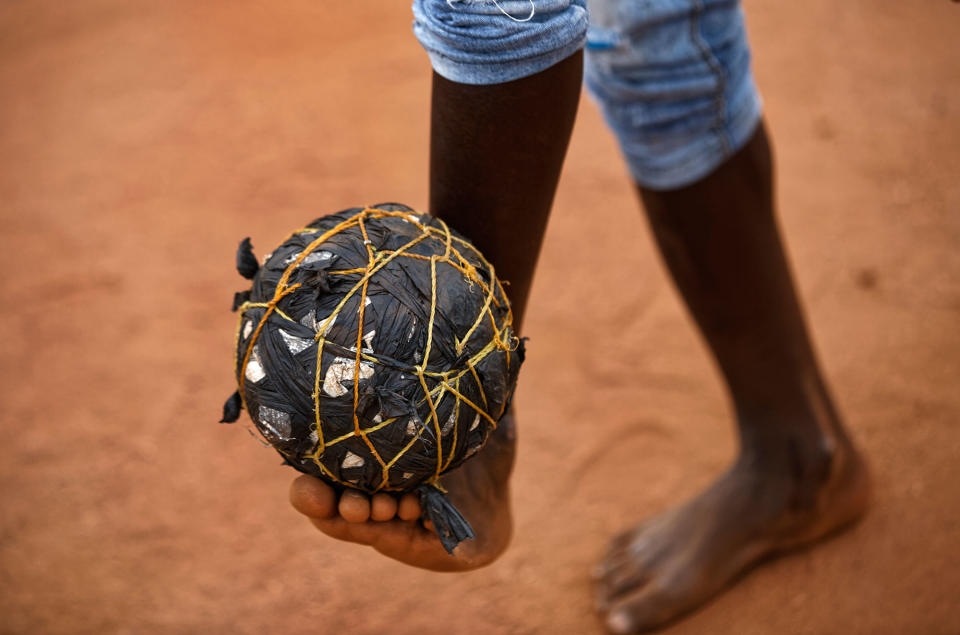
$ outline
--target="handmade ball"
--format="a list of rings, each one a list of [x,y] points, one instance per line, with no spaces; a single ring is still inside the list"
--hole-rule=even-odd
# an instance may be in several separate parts
[[[239,311],[235,364],[238,393],[225,410],[247,409],[256,429],[294,468],[336,484],[365,491],[411,491],[423,484],[431,484],[479,450],[508,408],[522,360],[522,343],[513,331],[510,304],[491,264],[465,239],[441,220],[395,203],[368,208],[354,208],[321,218],[294,232],[258,266],[245,240],[238,255],[238,269],[252,279],[252,290],[238,294],[234,307]]]

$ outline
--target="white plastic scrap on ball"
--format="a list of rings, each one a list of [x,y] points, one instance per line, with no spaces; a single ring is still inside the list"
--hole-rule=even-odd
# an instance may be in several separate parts
[[[341,382],[354,380],[354,376],[356,365],[356,360],[337,356],[329,366],[324,377],[323,388],[324,392],[332,397],[340,397],[349,391]],[[374,367],[372,363],[362,361],[359,366],[359,380],[368,379],[374,375]]]
[[[257,421],[266,429],[268,434],[280,439],[285,440],[290,438],[292,433],[291,418],[290,414],[285,412],[261,405],[258,411]]]
[[[266,374],[260,362],[259,349],[259,345],[254,345],[250,359],[245,369],[245,375],[246,379],[254,383],[258,382],[265,378]]]
[[[312,252],[305,257],[301,263],[302,264],[311,264],[319,262],[325,262],[331,259],[334,255],[332,252],[324,250],[320,250]]]
[[[365,462],[363,458],[352,452],[348,450],[340,466],[344,469],[363,466]]]
[[[292,355],[295,355],[309,348],[313,342],[312,338],[309,339],[297,337],[282,329],[278,329],[281,337]]]
[[[441,429],[441,435],[446,436],[452,430],[456,420],[455,413],[452,413],[443,425]]]

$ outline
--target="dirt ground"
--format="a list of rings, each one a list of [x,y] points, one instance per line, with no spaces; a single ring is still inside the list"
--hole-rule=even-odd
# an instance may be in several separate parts
[[[658,260],[614,145],[592,104],[584,99],[546,241],[528,319],[529,355],[518,398],[521,445],[514,485],[517,524],[514,545],[496,565],[466,575],[421,572],[319,534],[287,505],[287,486],[295,474],[238,426],[215,423],[231,387],[232,293],[243,286],[232,265],[237,240],[249,234],[261,255],[304,220],[349,206],[390,199],[425,206],[429,75],[405,2],[131,2],[92,0],[83,3],[23,1],[0,3],[0,257],[4,275],[0,379],[0,631],[14,633],[592,633],[601,630],[592,610],[589,570],[611,534],[694,493],[725,467],[735,452],[729,410],[716,373]],[[960,327],[960,51],[956,28],[960,4],[871,0],[771,3],[747,1],[758,78],[777,152],[782,220],[823,360],[840,404],[876,471],[877,504],[862,524],[820,547],[770,563],[669,632],[673,634],[960,634],[960,486]],[[584,214],[598,222],[585,232]]]

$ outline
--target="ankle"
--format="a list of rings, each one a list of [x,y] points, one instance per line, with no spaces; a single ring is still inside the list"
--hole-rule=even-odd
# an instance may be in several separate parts
[[[811,389],[773,396],[767,399],[735,400],[742,454],[757,461],[774,461],[784,465],[790,465],[803,472],[816,472],[830,467],[835,460],[838,450],[849,445],[841,422],[829,396],[824,389],[816,390]]]
[[[814,504],[816,495],[830,480],[846,454],[845,448],[835,436],[825,431],[771,426],[763,431],[741,430],[741,450],[737,463],[738,468],[763,474],[765,479],[772,480],[783,484],[793,492],[793,506],[804,507]]]

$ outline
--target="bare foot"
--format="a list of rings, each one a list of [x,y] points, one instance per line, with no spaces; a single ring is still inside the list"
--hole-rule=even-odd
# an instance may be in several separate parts
[[[606,615],[607,628],[616,633],[636,633],[658,628],[696,608],[730,584],[740,574],[765,557],[809,543],[851,523],[865,512],[871,491],[866,468],[854,449],[844,441],[842,447],[820,448],[815,458],[801,460],[795,452],[767,452],[757,461],[745,455],[724,475],[696,498],[614,538],[596,573],[598,609]]]
[[[480,452],[457,469],[442,476],[441,481],[453,503],[473,527],[477,537],[459,544],[451,556],[445,552],[429,523],[425,525],[420,521],[421,512],[418,495],[406,494],[399,497],[384,492],[370,496],[350,489],[338,498],[335,490],[319,479],[305,475],[300,476],[291,484],[290,499],[295,509],[309,518],[320,531],[336,539],[367,545],[389,557],[413,566],[438,571],[464,571],[490,564],[507,548],[512,532],[508,482],[515,454],[515,427],[512,413],[507,413]]]

